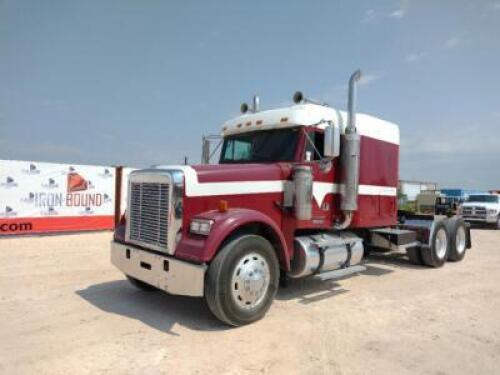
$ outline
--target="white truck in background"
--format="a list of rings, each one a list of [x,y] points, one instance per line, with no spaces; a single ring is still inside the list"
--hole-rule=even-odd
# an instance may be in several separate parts
[[[463,216],[464,220],[473,223],[491,225],[500,230],[500,194],[475,194],[469,196],[468,200],[461,205],[459,209],[459,214]]]

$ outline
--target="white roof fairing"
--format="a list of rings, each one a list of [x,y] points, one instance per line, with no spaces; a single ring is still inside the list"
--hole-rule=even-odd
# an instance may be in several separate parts
[[[224,123],[222,134],[223,136],[260,130],[266,130],[299,126],[309,126],[317,124],[323,121],[333,121],[334,125],[339,126],[343,134],[347,123],[347,112],[337,110],[333,108],[316,104],[306,103],[280,108],[251,113],[244,114],[228,121]],[[372,138],[399,145],[400,143],[399,129],[397,125],[375,117],[357,112],[356,117],[356,124],[359,134]],[[325,128],[327,124],[325,123],[318,125],[319,128]]]

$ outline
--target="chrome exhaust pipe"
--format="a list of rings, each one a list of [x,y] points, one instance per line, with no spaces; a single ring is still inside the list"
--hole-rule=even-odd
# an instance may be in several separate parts
[[[341,192],[341,207],[344,217],[342,221],[334,225],[334,229],[341,230],[346,228],[351,224],[354,212],[358,209],[357,202],[358,198],[360,159],[360,136],[357,132],[356,125],[355,105],[356,93],[356,84],[360,79],[362,75],[361,70],[356,70],[351,76],[349,80],[348,105],[348,121],[342,143],[340,164],[341,172],[341,183],[345,187]]]
[[[349,80],[348,97],[348,120],[346,129],[346,133],[356,132],[356,115],[355,111],[356,89],[356,84],[360,79],[362,75],[361,70],[357,69],[351,76]]]

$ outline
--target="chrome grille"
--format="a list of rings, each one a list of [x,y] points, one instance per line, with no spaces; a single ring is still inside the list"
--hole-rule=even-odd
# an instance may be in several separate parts
[[[134,241],[149,247],[167,249],[168,245],[168,240],[170,185],[167,183],[145,182],[131,182],[130,191],[129,235],[130,240]]]
[[[463,208],[462,212],[463,216],[474,217],[486,217],[486,209],[485,207],[477,206],[472,207],[468,206],[470,207],[463,207]]]

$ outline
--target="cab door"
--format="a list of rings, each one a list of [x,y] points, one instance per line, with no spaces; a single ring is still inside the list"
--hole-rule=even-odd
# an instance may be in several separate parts
[[[326,160],[323,155],[324,147],[324,133],[323,129],[311,128],[304,131],[304,150],[303,159],[305,163],[311,166],[313,177],[313,198],[311,227],[318,228],[330,228],[334,219],[336,214],[339,201],[338,186],[335,182],[336,178],[335,173],[338,162],[337,157],[332,161]]]

